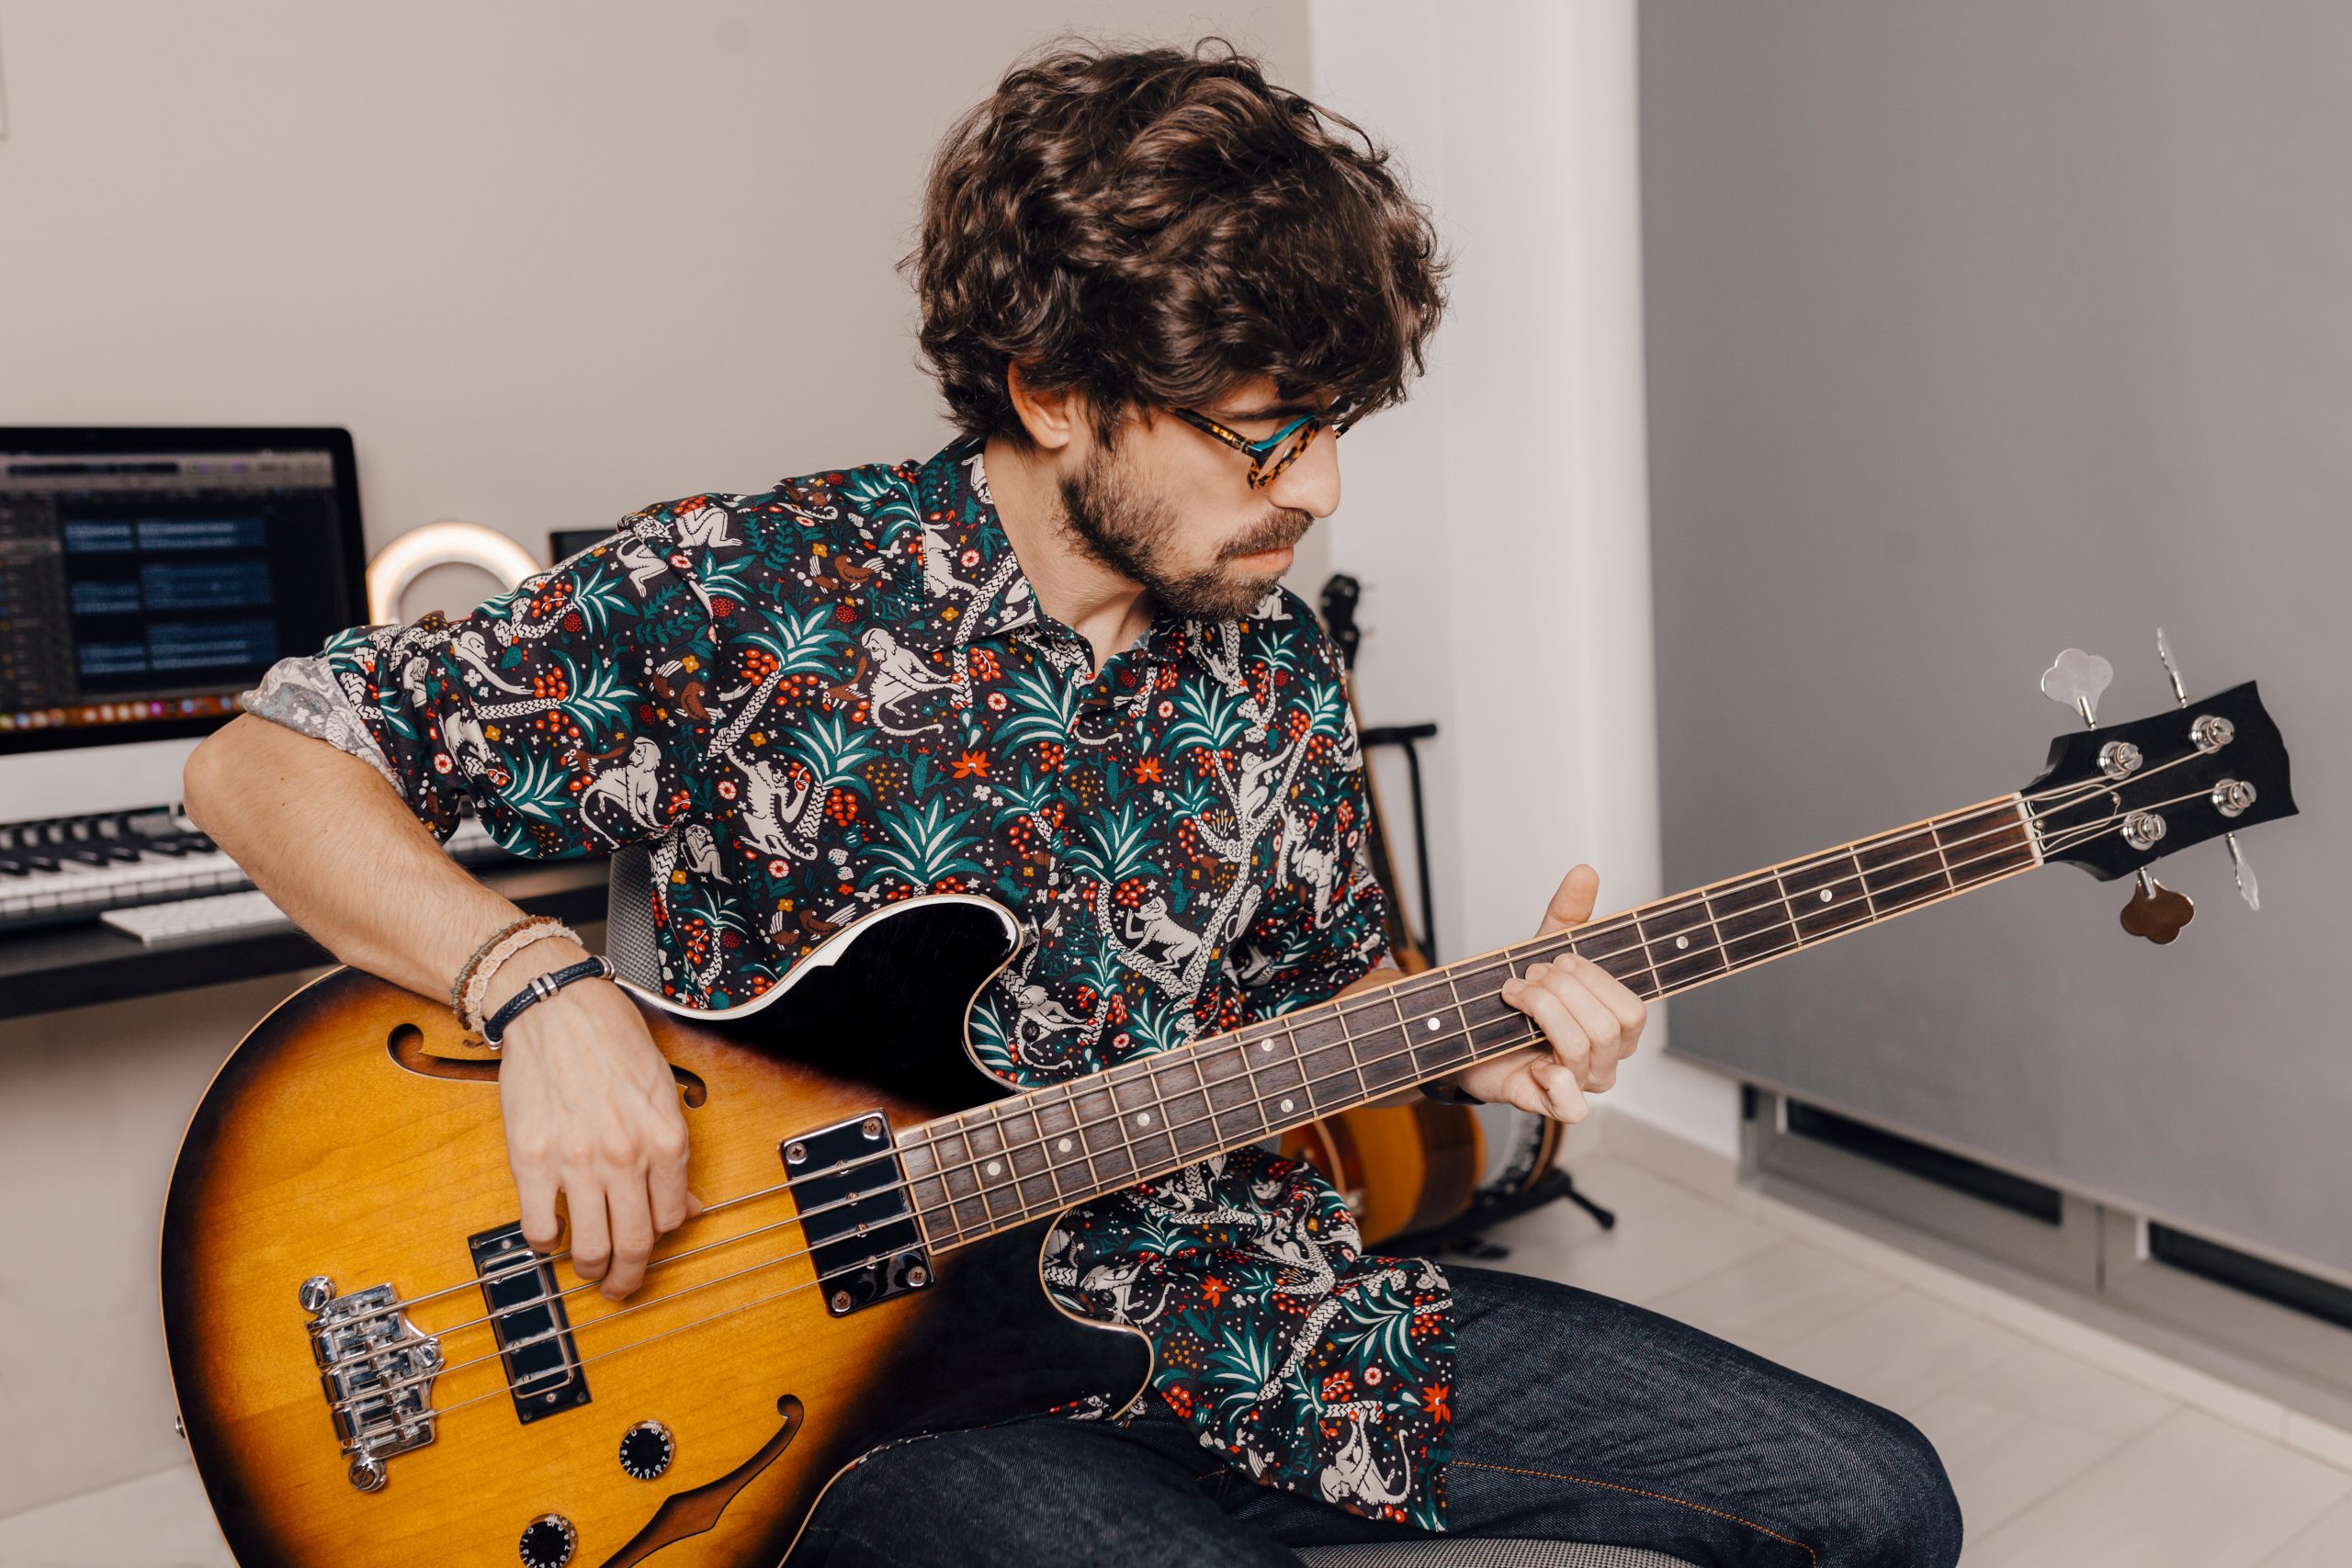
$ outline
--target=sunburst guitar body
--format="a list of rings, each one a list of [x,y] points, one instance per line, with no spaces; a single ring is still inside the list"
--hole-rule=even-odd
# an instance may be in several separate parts
[[[1052,1222],[1032,1220],[931,1262],[916,1225],[820,1172],[880,1156],[896,1131],[1012,1091],[958,1054],[968,1001],[1016,949],[1018,931],[994,904],[950,896],[898,904],[835,934],[755,1008],[701,1022],[639,997],[654,1038],[674,1067],[691,1135],[690,1182],[710,1210],[663,1239],[643,1286],[617,1303],[520,1242],[492,1056],[440,1007],[360,972],[338,969],[293,995],[239,1044],[196,1110],[171,1183],[161,1238],[162,1304],[172,1374],[187,1440],[223,1533],[243,1568],[413,1568],[413,1564],[767,1565],[784,1559],[830,1479],[864,1450],[903,1432],[999,1420],[1087,1394],[1136,1398],[1151,1365],[1142,1336],[1064,1314],[1042,1289],[1039,1249]]]

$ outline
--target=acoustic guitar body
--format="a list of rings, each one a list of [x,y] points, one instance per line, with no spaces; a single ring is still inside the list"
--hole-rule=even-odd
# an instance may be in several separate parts
[[[784,1558],[831,1478],[873,1445],[905,1433],[1003,1420],[1093,1393],[1124,1405],[1144,1389],[1150,1352],[1140,1334],[1065,1314],[1045,1292],[1037,1267],[1047,1220],[964,1246],[838,1316],[803,1240],[820,1208],[786,1189],[787,1148],[837,1150],[881,1116],[883,1134],[1006,1094],[1009,1088],[956,1055],[970,998],[1012,954],[1018,931],[993,904],[953,896],[893,905],[836,933],[759,1002],[707,1023],[639,998],[678,1077],[691,1138],[690,1183],[712,1211],[664,1237],[645,1283],[626,1302],[608,1302],[560,1261],[536,1267],[519,1241],[492,1057],[440,1007],[357,971],[336,970],[289,998],[240,1043],[196,1110],[169,1190],[162,1236],[162,1303],[171,1373],[192,1453],[228,1543],[243,1568],[413,1568],[413,1564],[772,1565]],[[489,1271],[502,1304],[558,1291],[560,1312],[508,1312],[503,1350],[479,1278]],[[340,1341],[316,1325],[321,1309],[355,1314]]]

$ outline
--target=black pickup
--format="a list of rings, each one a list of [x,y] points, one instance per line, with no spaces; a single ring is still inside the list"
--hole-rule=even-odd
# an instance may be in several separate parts
[[[928,1284],[932,1271],[885,1117],[876,1111],[785,1141],[780,1147],[789,1187],[828,1312],[837,1317]]]
[[[527,1424],[590,1402],[591,1396],[551,1263],[540,1260],[534,1267],[519,1222],[469,1237],[469,1245],[500,1349],[518,1419]]]

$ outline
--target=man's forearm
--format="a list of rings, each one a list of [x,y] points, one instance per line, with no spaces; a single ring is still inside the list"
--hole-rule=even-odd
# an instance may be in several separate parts
[[[243,714],[197,748],[183,774],[186,812],[287,915],[340,960],[427,997],[446,997],[451,979],[483,938],[521,913],[512,902],[485,886],[455,863],[371,765],[335,747],[254,716]]]

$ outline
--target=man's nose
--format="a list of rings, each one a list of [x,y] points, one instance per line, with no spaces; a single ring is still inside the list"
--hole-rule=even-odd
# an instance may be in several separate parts
[[[1329,516],[1339,506],[1341,487],[1335,438],[1327,431],[1318,433],[1313,443],[1263,491],[1267,499],[1277,507],[1302,511],[1317,519]]]

